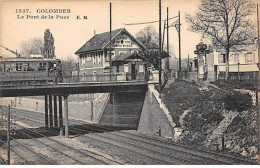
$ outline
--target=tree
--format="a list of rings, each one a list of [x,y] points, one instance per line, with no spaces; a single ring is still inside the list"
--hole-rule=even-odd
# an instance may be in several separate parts
[[[32,54],[41,54],[41,51],[43,47],[43,42],[42,38],[33,38],[26,41],[23,41],[21,45],[21,55],[29,57],[27,56],[30,56]]]
[[[145,58],[149,61],[148,62],[149,66],[153,65],[155,69],[158,69],[159,67],[159,41],[158,34],[155,29],[152,25],[148,25],[148,26],[141,30],[136,34],[136,38],[147,47],[146,51],[143,53]]]
[[[69,58],[66,59],[68,60],[64,60],[61,62],[62,72],[64,76],[70,76],[72,73],[72,69],[75,68],[77,63],[75,59]]]
[[[141,42],[147,47],[147,49],[144,55],[148,60],[148,63],[153,65],[155,69],[158,69],[159,61],[159,42],[158,33],[152,25],[148,25],[148,26],[141,30],[136,34],[136,38]],[[164,52],[163,50],[162,54],[162,58],[163,58],[169,55],[166,53],[167,49],[167,45],[163,45]],[[174,55],[174,48],[172,44],[170,44],[169,49],[170,49],[169,54],[170,55]],[[166,40],[163,41],[166,43]],[[166,36],[165,38],[166,39]]]
[[[144,40],[147,44],[149,41],[149,43],[151,42],[157,45],[159,45],[159,41],[158,32],[157,33],[155,29],[152,25],[148,25],[148,26],[141,30],[136,34],[136,38],[140,41],[143,42]]]
[[[202,33],[202,34],[214,39],[217,43],[217,45],[221,46],[225,50],[226,54],[225,60],[226,64],[226,74],[225,79],[228,80],[229,66],[229,53],[231,48],[239,45],[243,45],[248,44],[251,39],[253,38],[255,30],[249,18],[253,13],[255,8],[255,4],[254,4],[249,0],[202,0],[199,10],[194,16],[186,15],[186,19],[189,24],[190,22],[190,30],[194,32]]]

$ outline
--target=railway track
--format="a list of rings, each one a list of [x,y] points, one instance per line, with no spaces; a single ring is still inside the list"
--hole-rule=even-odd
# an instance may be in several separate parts
[[[178,150],[175,146],[162,144],[155,140],[152,142],[145,138],[142,139],[134,134],[132,134],[124,132],[108,132],[107,133],[108,129],[103,127],[101,129],[98,125],[93,127],[98,127],[96,131],[105,130],[106,130],[106,132],[101,134],[90,134],[82,135],[82,136],[94,139],[95,140],[105,143],[104,139],[105,139],[110,142],[110,145],[115,145],[111,142],[117,142],[117,144],[122,144],[123,148],[127,146],[131,146],[137,150],[141,149],[145,151],[150,154],[153,153],[154,155],[154,159],[161,158],[167,158],[165,161],[169,162],[171,164],[232,164],[232,162],[228,161],[223,161],[220,159],[216,159],[212,156],[207,156],[200,154],[195,153],[188,150],[184,148]],[[84,130],[83,129],[79,129],[77,125],[77,128],[72,127],[71,129],[78,131]],[[92,126],[88,128],[85,127],[85,129],[93,130]]]
[[[51,160],[47,157],[39,153],[34,151],[33,149],[21,142],[16,139],[13,138],[13,136],[10,136],[12,142],[10,146],[12,152],[13,152],[27,163],[34,164],[42,164],[49,165],[53,165],[56,163],[52,160]],[[6,133],[1,132],[1,134],[7,135],[6,134]],[[18,147],[19,145],[19,150],[17,149]],[[15,147],[15,151],[14,149]],[[26,158],[28,159],[25,159]]]
[[[153,145],[158,146],[165,148],[169,148],[186,153],[199,156],[205,159],[209,159],[205,162],[214,163],[216,163],[221,164],[219,163],[230,164],[255,164],[255,162],[249,159],[247,159],[240,157],[235,156],[226,154],[224,153],[218,153],[213,151],[207,150],[197,149],[199,148],[184,145],[171,141],[164,139],[161,137],[153,137],[135,132],[119,131],[121,132],[113,132],[113,130],[108,127],[100,125],[92,125],[92,130],[94,126],[95,130],[99,131],[103,130],[103,132],[109,132],[109,134],[115,134],[119,137],[126,137],[126,138],[138,140],[143,142],[149,144],[149,143]],[[83,124],[85,123],[81,121],[82,125]]]
[[[22,164],[26,164],[31,165],[31,162],[26,159],[25,157],[20,154],[15,150],[12,148],[10,148],[10,152],[13,157],[17,158],[18,156],[19,160],[17,162],[18,165],[19,163]],[[2,149],[4,148],[6,151],[7,146],[4,141],[0,140],[1,143],[3,144]],[[1,158],[3,162],[6,162],[4,161],[8,159],[5,159]]]
[[[31,146],[35,146],[40,147],[42,148],[40,149],[47,148],[49,153],[55,153],[52,155],[62,155],[66,158],[66,162],[65,164],[83,164],[81,165],[90,164],[123,164],[122,162],[116,161],[101,154],[85,149],[84,150],[74,148],[74,147],[69,146],[69,144],[61,143],[60,141],[53,139],[55,138],[46,137],[46,136],[42,134],[31,130],[18,124],[15,125],[21,129],[16,129],[16,133],[15,137],[11,135],[11,140],[14,140],[16,144],[15,145],[13,141],[11,147],[18,147],[22,146],[22,151],[29,151],[34,155],[32,156],[27,156],[33,159],[33,156],[38,156],[37,158],[37,163],[36,161],[30,161],[30,162],[23,158],[26,162],[37,164],[63,164],[65,163],[59,162],[54,162],[49,160],[47,155],[46,157],[40,153],[46,153],[46,149],[43,151],[39,152],[35,152],[35,148]],[[19,141],[16,139],[30,139],[30,141],[19,140]],[[43,158],[44,159],[43,163],[42,161],[38,159],[39,157]],[[36,120],[26,118],[31,121],[36,122]],[[73,153],[73,157],[69,154],[67,154],[68,152],[69,150],[69,153]],[[35,137],[44,137],[42,138],[33,138]],[[2,133],[6,135],[7,134],[2,132]],[[40,123],[40,121],[37,122]],[[23,118],[25,117],[20,117]]]
[[[70,133],[81,135],[80,138],[82,142],[89,143],[91,140],[93,145],[95,141],[96,147],[100,143],[106,146],[110,146],[110,152],[115,148],[120,151],[124,151],[124,153],[120,152],[122,156],[127,156],[127,152],[135,155],[145,162],[139,162],[142,164],[148,163],[153,164],[254,164],[253,162],[230,155],[224,154],[208,151],[201,150],[193,147],[186,146],[165,140],[144,135],[122,131],[118,132],[114,132],[114,129],[109,128],[104,126],[92,125],[87,125],[87,123],[83,121],[77,120],[70,120]],[[45,114],[25,111],[23,114],[27,114],[30,116],[23,116],[24,119],[30,120],[32,122],[37,122],[41,127],[44,123],[43,121],[39,121],[40,115],[42,118]],[[133,160],[130,160],[125,159],[129,162],[133,162]],[[99,135],[98,132],[106,132]],[[17,117],[22,117],[18,115],[16,114]],[[99,146],[102,148],[102,145]]]

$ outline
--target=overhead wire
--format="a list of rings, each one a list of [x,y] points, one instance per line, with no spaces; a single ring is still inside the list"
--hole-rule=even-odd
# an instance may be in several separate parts
[[[121,23],[128,26],[132,25],[136,25],[147,24],[159,22],[158,20],[156,21],[145,22],[135,23],[127,23],[129,24],[125,23]],[[179,16],[175,16],[168,19],[169,20],[170,20],[178,17]],[[167,19],[163,20],[160,21],[166,21]]]

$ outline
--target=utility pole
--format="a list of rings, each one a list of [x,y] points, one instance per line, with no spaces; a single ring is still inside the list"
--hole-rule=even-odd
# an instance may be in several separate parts
[[[169,55],[169,9],[167,6],[167,26],[166,24],[167,28],[167,55]],[[166,62],[168,63],[166,64],[167,76],[169,72],[168,73],[169,67],[169,60],[167,57]]]
[[[166,25],[166,21],[164,21],[164,27],[163,31],[162,44],[162,53],[164,50],[164,43],[165,31]]]
[[[161,0],[159,0],[159,97],[161,97]]]
[[[257,93],[256,98],[257,96],[256,102],[257,100],[256,104],[258,108],[256,109],[258,109],[257,118],[258,138],[258,154],[260,157],[260,107],[258,101],[259,103],[259,98],[258,93],[260,90],[260,53],[259,49],[260,45],[259,34],[259,18],[258,3],[257,4],[257,43],[258,59],[258,66],[259,70],[257,78],[257,90],[256,95]],[[260,162],[260,158],[258,156],[258,162]]]
[[[110,60],[109,58],[110,62],[110,80],[111,82],[112,68],[111,53],[111,47],[112,43],[111,45],[112,32],[111,34],[112,28],[112,5],[110,1],[110,51],[109,56]]]
[[[179,78],[181,78],[181,37],[180,22],[180,12],[179,10],[178,16],[179,20],[178,18],[178,24],[179,32],[178,37],[179,35]]]
[[[7,117],[7,164],[10,165],[10,105],[8,106]]]
[[[169,10],[167,6],[167,26],[166,24],[167,28],[167,53],[169,56]]]
[[[190,71],[189,60],[189,53],[188,55],[188,59],[187,63],[188,73]]]

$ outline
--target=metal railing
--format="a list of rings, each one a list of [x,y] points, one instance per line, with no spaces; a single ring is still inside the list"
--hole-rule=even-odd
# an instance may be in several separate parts
[[[83,75],[73,76],[72,75],[68,76],[63,76],[61,81],[54,80],[58,83],[74,83],[91,82],[103,83],[106,82],[119,82],[136,81],[134,82],[142,81],[146,81],[146,78],[144,73],[139,73],[141,74],[112,74],[111,76],[108,74],[87,75]]]
[[[49,77],[46,75],[37,75],[25,76],[23,75],[19,76],[3,75],[0,79],[0,85],[28,85],[37,84],[58,83],[99,83],[120,82],[136,82],[141,81],[143,82],[147,80],[147,79],[144,73],[132,74],[124,73],[126,74],[112,74],[111,76],[108,74],[78,75],[50,75]]]

